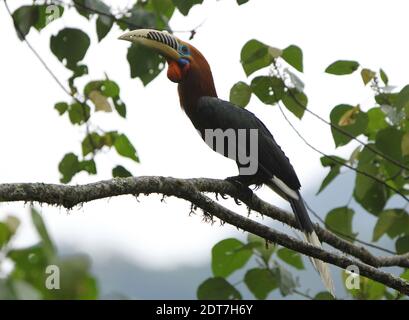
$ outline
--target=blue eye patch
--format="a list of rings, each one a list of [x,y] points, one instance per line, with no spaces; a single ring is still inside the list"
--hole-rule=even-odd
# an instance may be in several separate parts
[[[181,54],[183,56],[190,56],[190,51],[188,47],[189,46],[184,45],[180,45],[178,49],[179,54]]]

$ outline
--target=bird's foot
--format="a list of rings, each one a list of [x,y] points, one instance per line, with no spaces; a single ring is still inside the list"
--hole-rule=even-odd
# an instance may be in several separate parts
[[[230,176],[232,177],[227,177],[225,180],[233,184],[239,191],[243,197],[247,199],[251,199],[253,195],[253,191],[249,188],[247,183],[244,181],[242,176]],[[237,204],[237,199],[235,199],[235,200]]]

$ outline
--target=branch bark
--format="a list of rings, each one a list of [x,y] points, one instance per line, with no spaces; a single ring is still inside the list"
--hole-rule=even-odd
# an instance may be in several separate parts
[[[179,179],[167,177],[150,177],[144,176],[109,180],[83,185],[74,186],[38,183],[0,184],[0,202],[9,202],[18,201],[46,203],[52,205],[59,205],[69,209],[77,205],[99,199],[123,195],[133,195],[157,193],[187,200],[204,211],[208,216],[215,216],[221,220],[239,228],[306,255],[316,258],[344,269],[351,265],[358,265],[361,275],[379,282],[404,294],[409,295],[409,283],[391,274],[382,271],[376,268],[390,266],[409,267],[409,255],[400,255],[384,257],[376,257],[363,247],[357,246],[316,225],[315,228],[320,239],[341,251],[354,257],[352,258],[315,247],[236,213],[226,208],[202,193],[209,192],[219,194],[226,194],[245,203],[249,208],[262,214],[282,222],[294,228],[298,227],[293,215],[263,201],[254,194],[250,195],[246,190],[241,190],[227,181],[203,178],[195,179]]]

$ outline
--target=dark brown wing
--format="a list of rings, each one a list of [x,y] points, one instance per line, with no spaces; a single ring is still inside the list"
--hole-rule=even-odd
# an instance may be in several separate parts
[[[191,119],[196,129],[203,133],[205,129],[223,129],[221,130],[233,129],[236,133],[240,129],[250,130],[251,129],[257,129],[258,135],[258,160],[259,168],[257,175],[265,181],[272,179],[275,175],[289,187],[294,190],[300,189],[300,183],[296,174],[289,160],[264,124],[252,113],[245,109],[238,107],[231,103],[214,97],[201,97],[198,102],[196,115]],[[242,147],[238,144],[238,148]]]

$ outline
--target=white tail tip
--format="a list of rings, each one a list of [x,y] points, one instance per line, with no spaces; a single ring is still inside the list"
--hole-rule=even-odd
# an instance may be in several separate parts
[[[318,259],[312,258],[311,259],[313,264],[316,269],[320,275],[323,282],[326,288],[332,295],[335,299],[335,290],[331,274],[328,265],[324,262]],[[306,237],[308,242],[313,245],[317,247],[322,248],[321,243],[318,238],[315,232],[311,232],[313,233],[306,233]]]

